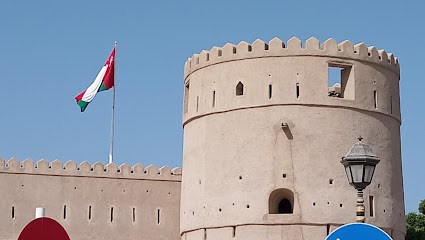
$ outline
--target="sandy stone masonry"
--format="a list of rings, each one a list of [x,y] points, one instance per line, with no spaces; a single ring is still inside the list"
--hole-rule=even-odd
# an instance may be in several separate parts
[[[355,190],[348,184],[347,177],[340,162],[342,158],[361,135],[381,160],[375,171],[373,182],[365,191],[366,222],[381,228],[396,240],[404,240],[405,230],[400,133],[401,120],[399,91],[400,71],[399,63],[393,54],[367,46],[363,43],[355,45],[348,41],[338,43],[331,38],[321,44],[316,38],[310,38],[304,44],[298,38],[290,38],[286,44],[274,37],[268,44],[258,39],[253,44],[242,42],[237,45],[229,44],[193,55],[185,64],[184,76],[183,123],[184,132],[180,222],[180,233],[183,240],[228,239],[244,240],[269,239],[308,240],[323,239],[337,227],[355,220]],[[340,79],[332,79],[330,71],[340,72]]]
[[[368,47],[363,43],[354,45],[348,40],[342,42],[338,44],[335,40],[331,38],[327,40],[322,44],[316,38],[312,37],[306,40],[304,48],[300,39],[293,37],[287,41],[286,45],[278,38],[272,39],[268,44],[258,38],[252,45],[244,41],[240,42],[237,46],[229,43],[222,47],[214,47],[209,51],[204,50],[199,54],[195,54],[186,61],[184,68],[184,79],[186,80],[189,75],[199,69],[212,65],[224,62],[238,60],[255,58],[272,57],[310,56],[337,57],[343,59],[353,59],[371,62],[390,69],[399,76],[400,70],[398,59],[392,53],[388,53],[384,50],[378,50],[373,46]]]
[[[77,165],[74,161],[69,161],[63,164],[58,159],[50,163],[43,159],[35,163],[30,158],[21,162],[15,158],[5,161],[0,158],[0,239],[9,240],[16,240],[24,227],[34,218],[35,207],[44,207],[46,211],[46,216],[54,219],[62,225],[72,240],[110,239],[137,239],[166,240],[179,238],[179,208],[180,204],[181,168],[157,167],[153,165],[145,167],[139,164],[130,167],[127,163],[118,166],[113,163],[105,165],[99,162],[92,165],[86,162]]]

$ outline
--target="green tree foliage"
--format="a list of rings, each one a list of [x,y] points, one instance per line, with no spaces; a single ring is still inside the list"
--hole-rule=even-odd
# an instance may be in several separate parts
[[[425,240],[425,200],[422,200],[419,205],[419,214],[413,213],[408,213],[406,216],[406,229],[407,231],[406,236],[406,240]]]
[[[419,205],[419,208],[418,209],[420,213],[425,214],[425,200],[422,200]]]

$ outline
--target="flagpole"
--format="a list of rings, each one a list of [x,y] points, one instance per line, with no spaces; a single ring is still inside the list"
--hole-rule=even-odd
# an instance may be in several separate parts
[[[113,88],[112,105],[112,114],[111,125],[110,144],[109,163],[112,163],[113,161],[113,151],[114,133],[114,121],[115,103],[115,90],[116,86],[115,82],[116,58],[116,53],[117,41],[115,41],[114,46],[115,51],[114,68],[114,84]]]

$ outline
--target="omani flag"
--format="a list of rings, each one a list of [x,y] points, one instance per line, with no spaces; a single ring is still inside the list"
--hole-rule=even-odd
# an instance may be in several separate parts
[[[91,101],[92,101],[96,94],[98,92],[110,89],[114,86],[114,72],[115,52],[115,48],[114,48],[108,59],[100,71],[92,84],[83,92],[76,97],[75,98],[77,103],[80,107],[82,113]]]

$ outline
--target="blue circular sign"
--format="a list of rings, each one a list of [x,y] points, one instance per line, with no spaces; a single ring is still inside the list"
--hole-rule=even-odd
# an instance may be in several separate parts
[[[352,223],[350,224],[344,225],[338,228],[331,233],[325,240],[393,240],[389,235],[379,228],[369,224],[363,223]]]

